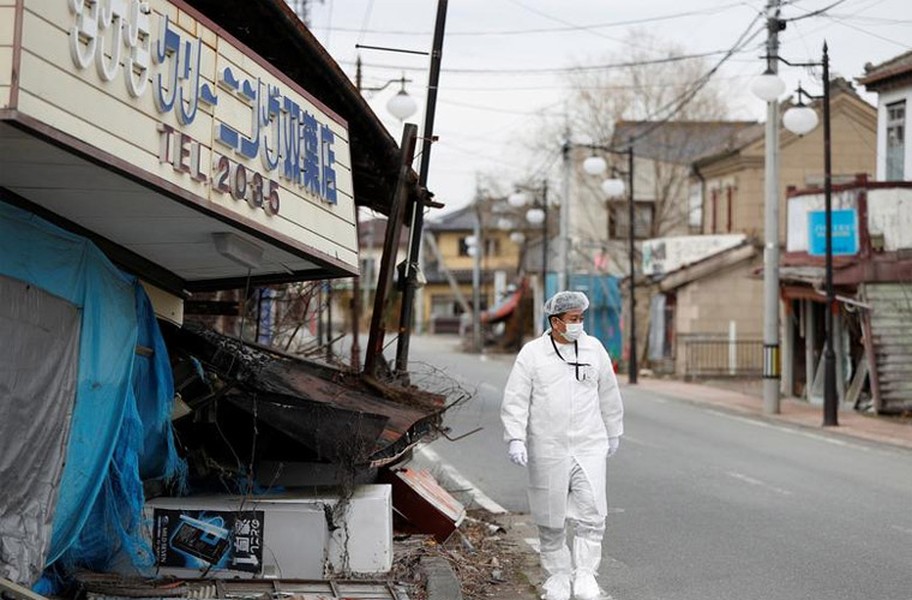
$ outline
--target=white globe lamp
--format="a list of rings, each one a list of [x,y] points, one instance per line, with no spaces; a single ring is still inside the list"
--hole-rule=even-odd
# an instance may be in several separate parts
[[[517,245],[521,245],[525,240],[525,235],[521,232],[515,231],[510,234],[510,239],[513,243]]]
[[[805,135],[814,129],[818,123],[818,117],[815,110],[803,104],[799,104],[790,108],[784,113],[782,121],[785,128],[791,132],[801,136]]]
[[[389,113],[402,122],[413,115],[417,112],[417,104],[406,91],[402,89],[388,101],[386,107]]]
[[[613,178],[602,181],[601,188],[606,197],[611,198],[615,198],[623,196],[625,192],[625,184],[621,179]]]
[[[786,87],[784,82],[773,72],[768,71],[753,80],[750,87],[753,94],[760,99],[769,102],[776,100],[785,92]]]
[[[527,194],[520,191],[516,191],[508,196],[508,204],[515,208],[519,208],[526,205],[528,203],[528,199]]]
[[[605,173],[607,166],[605,159],[599,156],[590,156],[583,161],[583,170],[590,175],[599,175]]]
[[[535,207],[528,210],[526,214],[526,218],[529,223],[533,225],[539,225],[543,223],[545,218],[545,214],[543,209]]]

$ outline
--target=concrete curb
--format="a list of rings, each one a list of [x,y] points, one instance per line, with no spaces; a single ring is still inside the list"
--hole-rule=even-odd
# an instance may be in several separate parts
[[[423,557],[419,563],[427,579],[427,600],[462,600],[461,585],[455,573],[447,560],[440,557]]]

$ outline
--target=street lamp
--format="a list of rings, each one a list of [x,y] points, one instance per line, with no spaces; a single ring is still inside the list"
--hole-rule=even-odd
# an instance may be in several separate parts
[[[397,81],[401,86],[399,92],[388,101],[386,107],[393,116],[402,121],[413,115],[417,110],[417,105],[405,89],[405,85],[409,80],[404,75],[398,79],[391,79],[379,86],[373,87],[364,87],[362,80],[362,62],[359,54],[356,60],[356,72],[355,83],[359,92],[369,91],[378,93]],[[352,333],[351,366],[357,370],[360,366],[360,326],[362,306],[360,277],[354,277],[352,288]],[[355,214],[356,228],[360,228],[358,211],[356,209]],[[363,304],[367,302],[366,292]],[[369,279],[365,291],[371,283]]]
[[[832,176],[829,60],[827,43],[824,42],[821,62],[792,63],[778,56],[773,57],[789,66],[806,67],[822,67],[823,83],[823,94],[819,96],[809,94],[798,85],[798,104],[785,112],[782,119],[783,125],[790,131],[798,135],[803,135],[814,129],[818,122],[816,112],[803,104],[803,97],[822,100],[823,107],[824,170],[825,224],[825,291],[826,295],[825,318],[826,341],[824,352],[824,391],[823,426],[838,426],[838,400],[836,386],[836,361],[833,343],[833,311],[835,304],[835,295],[833,287],[832,240]]]
[[[386,107],[389,112],[401,122],[413,115],[417,112],[417,104],[405,90],[403,82],[403,87],[387,103]]]
[[[619,150],[609,147],[593,145],[584,146],[591,149],[625,156],[628,162],[627,173],[628,181],[626,188],[628,199],[628,228],[629,280],[630,298],[628,380],[629,384],[636,384],[638,375],[636,331],[635,228],[634,177],[634,164],[633,145],[631,140],[626,150]],[[614,198],[623,196],[625,191],[625,184],[623,180],[613,177],[605,180],[601,183],[601,189],[607,198]],[[607,164],[604,158],[594,155],[587,158],[583,163],[583,169],[587,174],[595,176],[604,174],[607,169]]]
[[[540,191],[541,201],[537,197],[532,201],[532,205],[526,212],[525,217],[528,223],[533,226],[542,226],[542,258],[541,273],[542,303],[545,299],[548,267],[548,213],[547,180],[544,180],[540,188],[535,191]],[[523,191],[516,191],[508,197],[507,202],[513,207],[519,209],[529,204],[529,194]]]

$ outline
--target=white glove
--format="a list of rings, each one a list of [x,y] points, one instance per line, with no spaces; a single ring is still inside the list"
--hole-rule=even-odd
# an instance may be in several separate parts
[[[609,446],[607,454],[607,458],[613,456],[617,451],[619,447],[619,443],[620,441],[619,437],[608,437]]]
[[[528,458],[526,446],[524,442],[520,440],[514,439],[509,442],[508,453],[510,460],[515,464],[521,466],[527,466]]]

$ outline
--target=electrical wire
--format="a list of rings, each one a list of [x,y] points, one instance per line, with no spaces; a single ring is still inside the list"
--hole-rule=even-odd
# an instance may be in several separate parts
[[[541,74],[545,75],[606,70],[644,66],[677,62],[719,55],[728,55],[730,50],[721,49],[712,51],[697,53],[676,55],[638,61],[626,61],[594,65],[584,65],[565,67],[517,68],[474,68],[442,67],[440,72],[449,74],[494,75],[500,76],[505,74],[524,75],[530,75]],[[364,67],[398,70],[403,71],[423,71],[426,67],[414,66],[372,64],[362,63]],[[352,61],[339,61],[343,64],[354,65]]]
[[[367,31],[367,27],[370,21],[374,4],[374,0],[368,0],[367,5],[359,34],[358,40],[358,44],[361,44]]]
[[[837,0],[829,5],[820,9],[810,12],[800,16],[784,19],[780,19],[786,23],[793,22],[808,18],[825,14],[829,10],[847,1],[845,0]]]
[[[846,21],[850,18],[855,19],[861,14],[886,1],[887,0],[874,0],[853,13],[847,15],[839,16],[824,14],[823,16],[829,19],[832,23],[824,25],[810,31],[809,33],[815,33],[829,28],[833,23],[838,24],[883,41],[894,44],[905,49],[912,47],[907,43],[892,39],[864,29]]]
[[[653,116],[646,118],[651,124],[628,140],[631,144],[647,135],[676,116],[709,82],[713,76],[729,58],[739,51],[744,49],[764,28],[751,32],[761,15],[757,14],[726,55],[721,58],[709,71],[696,81],[693,87],[662,107],[655,111]],[[660,118],[656,117],[666,110],[669,110],[668,114]]]
[[[630,26],[702,15],[713,14],[736,7],[743,6],[745,2],[739,1],[720,6],[697,10],[685,11],[645,18],[606,22],[589,25],[581,25],[569,23],[562,27],[477,31],[466,30],[462,31],[450,31],[446,34],[448,38],[460,37],[507,36],[564,33],[573,33],[608,28]],[[337,27],[334,31],[346,33],[358,33],[363,32],[380,35],[411,36],[429,36],[433,33],[429,31],[399,30],[371,30]]]

